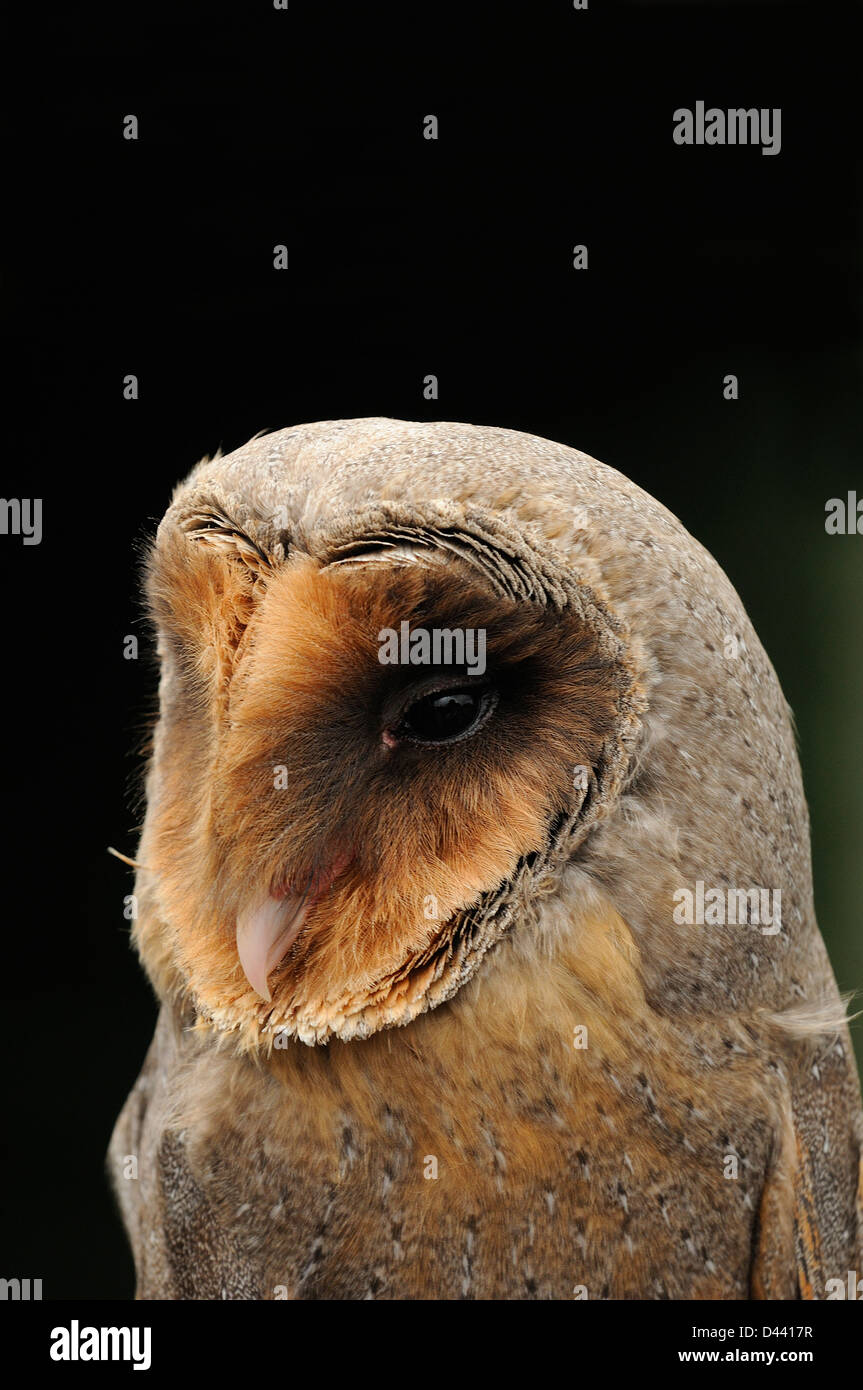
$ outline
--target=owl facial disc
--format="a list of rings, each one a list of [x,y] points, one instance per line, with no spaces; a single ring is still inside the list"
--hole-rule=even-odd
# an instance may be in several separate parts
[[[312,1046],[367,1037],[383,1028],[401,1026],[454,996],[509,930],[535,880],[548,886],[613,797],[630,763],[639,697],[623,629],[581,580],[504,519],[434,501],[408,507],[388,502],[296,535],[290,549],[205,497],[166,535],[150,580],[168,662],[165,690],[191,713],[166,724],[148,853],[170,929],[172,983],[217,1030],[236,1032],[242,1050],[268,1049],[281,1034]],[[398,659],[381,660],[382,638],[399,633]],[[404,630],[423,633],[428,645],[403,651]],[[573,783],[573,767],[590,771],[588,787]],[[190,769],[202,775],[190,797]]]

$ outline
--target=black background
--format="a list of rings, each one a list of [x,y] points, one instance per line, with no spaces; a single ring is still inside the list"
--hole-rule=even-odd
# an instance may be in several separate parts
[[[855,6],[599,4],[372,4],[291,3],[285,13],[260,0],[240,5],[118,6],[110,17],[80,7],[38,6],[8,60],[17,84],[7,153],[6,331],[14,370],[5,415],[4,496],[44,498],[42,545],[0,536],[4,589],[4,1154],[1,1274],[42,1279],[45,1298],[129,1298],[132,1266],[102,1172],[110,1129],[144,1056],[156,1008],[129,946],[122,902],[132,878],[104,847],[135,853],[142,737],[153,701],[154,670],[136,591],[141,549],[179,480],[203,453],[236,448],[258,431],[318,419],[373,415],[495,423],[559,439],[613,464],[666,503],[717,557],[742,595],[796,713],[812,817],[818,914],[843,989],[863,986],[859,888],[863,663],[863,537],[826,537],[824,502],[863,485],[861,462],[860,14]],[[713,106],[782,107],[782,152],[674,145],[671,113],[700,99]],[[140,636],[141,660],[123,660],[123,637]],[[290,270],[273,270],[273,246],[288,244]],[[724,374],[739,376],[740,400],[723,400]],[[589,270],[571,268],[575,243],[588,245]],[[139,140],[123,140],[124,115],[138,115]],[[123,400],[125,374],[138,375],[140,399]],[[438,115],[439,140],[422,138],[424,115]],[[439,377],[439,400],[423,399],[426,374]]]

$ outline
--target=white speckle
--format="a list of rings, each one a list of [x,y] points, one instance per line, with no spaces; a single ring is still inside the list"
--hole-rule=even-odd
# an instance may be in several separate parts
[[[556,1200],[553,1191],[549,1190],[544,1193],[549,1215],[553,1215],[554,1213]]]

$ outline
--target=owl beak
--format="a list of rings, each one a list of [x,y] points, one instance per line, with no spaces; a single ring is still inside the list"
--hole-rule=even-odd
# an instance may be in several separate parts
[[[268,896],[251,909],[240,914],[237,921],[236,940],[239,959],[248,982],[261,998],[270,1003],[272,997],[268,986],[268,976],[284,957],[301,930],[310,905],[310,894],[289,893],[280,897]]]
[[[237,920],[236,943],[241,966],[249,983],[258,995],[268,1003],[272,999],[267,977],[283,959],[302,929],[311,909],[345,871],[354,859],[353,846],[341,844],[332,852],[327,869],[316,868],[310,875],[302,891],[298,892],[288,887],[269,893],[251,908],[240,913]]]

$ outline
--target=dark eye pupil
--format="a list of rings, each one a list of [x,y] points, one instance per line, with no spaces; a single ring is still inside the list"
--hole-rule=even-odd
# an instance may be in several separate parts
[[[415,702],[406,712],[403,723],[405,729],[412,737],[429,740],[444,740],[466,731],[475,722],[481,709],[482,693],[466,690],[451,690],[427,696]]]

